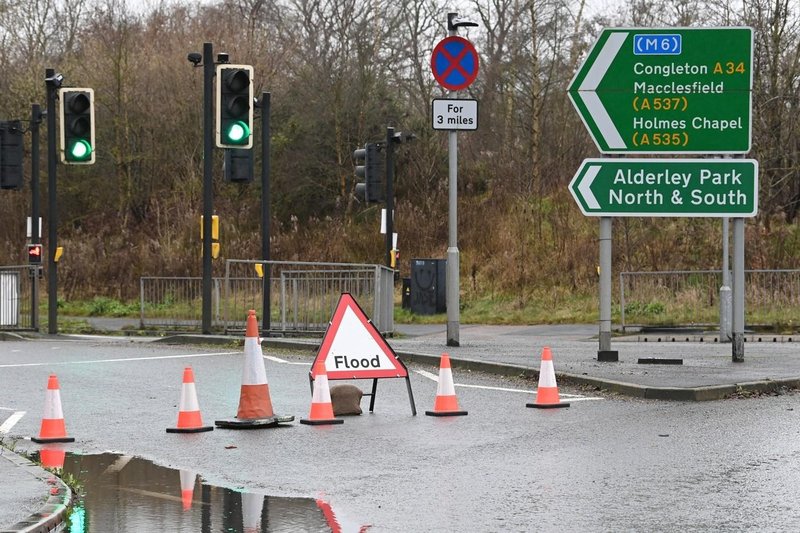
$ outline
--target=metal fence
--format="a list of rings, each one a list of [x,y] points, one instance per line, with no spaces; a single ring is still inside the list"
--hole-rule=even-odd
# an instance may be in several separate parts
[[[263,302],[265,289],[269,291],[270,331],[288,334],[302,332],[324,332],[342,292],[350,293],[364,310],[381,333],[390,334],[394,332],[394,270],[381,265],[364,264],[240,260],[227,260],[226,267],[224,301],[226,329],[244,329],[247,309],[256,309],[260,318],[264,316]],[[269,287],[265,286],[264,279],[270,280]]]
[[[632,272],[621,272],[619,280],[620,293],[620,319],[622,330],[628,327],[650,325],[678,325],[719,326],[720,288],[722,284],[722,270],[701,270],[697,271]],[[745,321],[748,326],[769,326],[784,325],[800,321],[800,270],[745,270]]]
[[[41,272],[41,267],[37,265],[23,265],[19,266],[0,266],[0,330],[11,331],[38,330],[39,326],[38,303],[34,288],[34,276]]]
[[[262,324],[264,315],[264,293],[268,291],[269,313],[269,332],[287,334],[324,332],[341,294],[348,291],[368,315],[381,333],[390,334],[394,332],[394,271],[382,265],[241,260],[226,260],[225,278],[214,278],[212,294],[212,329],[225,332],[244,330],[249,309],[255,309]],[[156,327],[177,330],[196,330],[202,327],[202,277],[142,277],[140,281],[140,325],[143,329]]]
[[[197,330],[202,328],[202,277],[141,277],[140,282],[140,325],[141,329],[152,328],[162,328],[176,330]],[[220,330],[224,329],[220,306],[220,296],[224,280],[217,278],[212,278],[212,328]]]

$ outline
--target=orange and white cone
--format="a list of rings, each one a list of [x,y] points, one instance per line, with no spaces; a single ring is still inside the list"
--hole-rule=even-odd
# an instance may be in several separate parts
[[[64,465],[66,452],[64,449],[52,447],[44,447],[39,452],[40,461],[43,467],[51,469],[62,469]]]
[[[323,425],[342,424],[345,420],[335,418],[333,411],[328,379],[324,361],[320,360],[316,362],[315,371],[316,376],[314,380],[313,387],[312,402],[308,419],[301,419],[299,423],[309,425]]]
[[[192,367],[186,367],[184,371],[178,418],[176,427],[165,429],[169,433],[191,433],[204,432],[213,430],[213,426],[204,426],[202,420],[201,414],[197,397]]]
[[[264,427],[273,427],[283,422],[290,422],[294,420],[294,416],[285,416],[275,415],[273,410],[260,341],[258,333],[258,327],[255,310],[250,310],[248,314],[245,337],[244,352],[245,357],[238,411],[235,419],[219,420],[215,421],[217,427],[235,429],[246,429]]]
[[[186,470],[180,470],[179,472],[181,489],[181,497],[182,507],[184,511],[190,510],[193,502],[193,495],[196,478],[196,473]]]
[[[468,415],[467,411],[460,410],[454,387],[451,364],[448,354],[445,353],[441,355],[437,392],[433,411],[426,411],[426,415],[431,416],[459,416]]]
[[[62,410],[59,385],[58,380],[55,374],[51,374],[49,377],[45,400],[44,415],[41,424],[39,437],[32,437],[32,441],[38,443],[67,442],[74,442],[75,439],[66,435],[65,423]]]
[[[549,347],[543,347],[536,398],[535,402],[526,404],[527,407],[540,408],[554,408],[569,407],[569,403],[560,401],[556,380],[551,351]]]
[[[257,533],[261,531],[261,521],[265,496],[262,494],[244,492],[241,496],[243,531],[245,533]]]

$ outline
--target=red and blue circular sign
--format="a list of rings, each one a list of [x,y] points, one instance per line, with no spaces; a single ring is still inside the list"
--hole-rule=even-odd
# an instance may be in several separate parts
[[[431,67],[436,81],[444,88],[452,91],[456,91],[466,88],[474,82],[478,74],[479,61],[477,52],[471,42],[459,36],[451,36],[444,39],[437,44],[432,52]]]

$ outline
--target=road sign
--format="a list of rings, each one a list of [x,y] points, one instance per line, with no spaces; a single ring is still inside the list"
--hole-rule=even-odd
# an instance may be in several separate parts
[[[328,380],[408,377],[408,371],[382,336],[350,294],[343,293],[335,310],[329,326],[326,331],[312,368],[312,377],[316,377],[313,370],[318,360],[324,361]]]
[[[439,42],[434,48],[431,59],[431,67],[436,81],[444,88],[452,91],[456,91],[466,88],[474,82],[478,74],[479,61],[477,52],[471,42],[459,36],[450,36]]]
[[[584,216],[617,217],[645,216],[650,217],[754,217],[758,209],[758,164],[756,160],[744,159],[729,160],[701,159],[586,159],[568,186]]]
[[[462,100],[460,99],[434,99],[432,103],[432,126],[434,130],[477,130],[478,126],[478,101],[473,99]]]
[[[570,84],[568,94],[599,149],[602,153],[747,153],[751,147],[751,113],[753,33],[752,28],[688,29],[617,28],[604,30]]]

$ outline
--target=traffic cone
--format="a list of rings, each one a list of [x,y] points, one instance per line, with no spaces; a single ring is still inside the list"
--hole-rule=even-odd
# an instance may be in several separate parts
[[[179,472],[181,489],[181,495],[182,507],[184,511],[190,510],[193,502],[193,494],[196,477],[196,473],[186,470],[180,470]]]
[[[324,425],[341,424],[345,421],[334,417],[325,363],[322,359],[316,362],[315,370],[316,378],[314,379],[312,401],[309,417],[306,419],[301,419],[299,423],[309,425]]]
[[[250,310],[247,319],[244,349],[245,357],[239,405],[236,418],[214,421],[217,427],[233,429],[245,429],[274,427],[281,423],[294,421],[294,416],[286,416],[276,415],[273,410],[260,341],[258,334],[258,327],[255,310]]]
[[[459,410],[458,401],[455,392],[451,365],[449,355],[445,353],[441,355],[437,393],[433,411],[426,411],[426,415],[433,416],[458,416],[467,415],[468,411]]]
[[[41,424],[40,433],[38,437],[32,437],[32,441],[38,443],[67,442],[74,442],[75,439],[66,435],[65,422],[63,416],[58,379],[55,374],[51,374],[49,377],[45,401],[44,415]]]
[[[169,428],[165,429],[167,433],[193,433],[204,432],[213,430],[213,426],[203,426],[196,390],[192,367],[186,367],[184,371],[177,427]]]
[[[261,521],[265,496],[262,494],[243,492],[241,496],[243,531],[245,533],[256,533],[261,531]]]
[[[536,398],[535,402],[526,404],[527,407],[540,408],[556,408],[569,407],[570,403],[560,401],[550,347],[543,347]]]
[[[43,467],[53,469],[62,469],[65,462],[66,451],[62,449],[53,447],[44,447],[39,452],[39,458]]]

